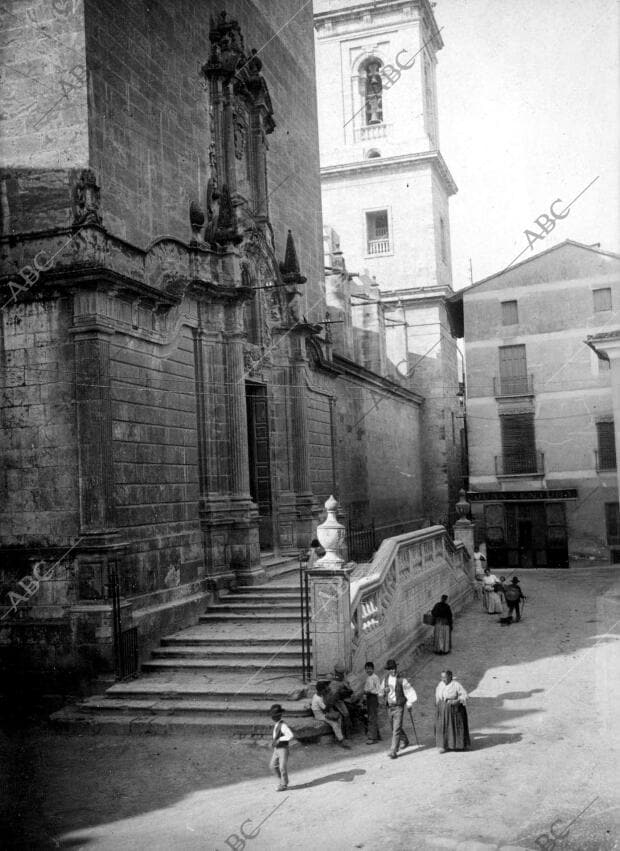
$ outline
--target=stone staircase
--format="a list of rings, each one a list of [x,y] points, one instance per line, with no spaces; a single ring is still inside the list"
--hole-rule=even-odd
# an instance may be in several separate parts
[[[316,739],[330,729],[312,718],[301,673],[300,607],[296,561],[270,576],[266,584],[242,587],[223,597],[199,618],[199,623],[162,639],[160,646],[142,666],[142,675],[136,679],[115,684],[104,693],[64,708],[52,716],[53,725],[67,729],[86,729],[93,732],[144,733],[224,733],[260,737],[270,734],[271,726],[268,710],[274,702],[282,703],[287,718],[299,739]]]

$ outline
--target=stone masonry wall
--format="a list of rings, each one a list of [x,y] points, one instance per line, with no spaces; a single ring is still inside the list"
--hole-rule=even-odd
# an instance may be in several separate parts
[[[197,513],[198,496],[196,410],[193,342],[190,330],[184,327],[167,357],[158,357],[157,346],[122,336],[113,348],[111,356],[113,438],[115,442],[115,505],[118,527],[131,529],[132,543],[128,554],[127,587],[123,590],[128,594],[145,593],[177,583],[185,584],[199,578],[204,564]],[[180,569],[179,577],[166,577],[170,568]]]
[[[188,212],[190,200],[205,201],[210,137],[208,103],[199,69],[208,60],[210,17],[216,18],[223,11],[239,21],[247,48],[258,48],[273,104],[276,129],[269,139],[268,168],[269,204],[278,255],[282,256],[288,227],[295,235],[301,269],[308,279],[304,314],[322,319],[322,296],[319,288],[322,272],[322,243],[314,65],[312,6],[307,4],[292,18],[287,0],[207,2],[181,0],[172,6],[159,0],[142,0],[124,5],[121,19],[115,0],[86,0],[86,42],[92,98],[90,118],[90,157],[104,194],[104,222],[116,234],[143,247],[159,235],[170,234],[186,241],[190,236]]]

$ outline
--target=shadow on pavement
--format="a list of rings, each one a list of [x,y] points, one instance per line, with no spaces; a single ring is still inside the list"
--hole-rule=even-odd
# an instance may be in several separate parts
[[[470,750],[473,751],[481,750],[501,745],[514,744],[522,740],[522,733],[516,733],[512,734],[506,733],[494,733],[490,734],[479,734],[471,736],[471,743]]]
[[[351,769],[353,770],[337,772],[317,778],[307,783],[289,786],[289,790],[298,790],[310,788],[332,782],[353,782],[357,776],[366,774],[366,771],[362,769]]]

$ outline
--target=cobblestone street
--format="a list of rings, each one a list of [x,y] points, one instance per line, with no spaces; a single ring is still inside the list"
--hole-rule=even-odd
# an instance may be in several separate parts
[[[387,759],[385,718],[382,744],[368,747],[360,733],[348,754],[327,745],[294,746],[290,756],[290,789],[279,796],[267,769],[270,750],[263,744],[198,737],[76,736],[36,731],[5,736],[2,747],[5,799],[5,837],[12,837],[7,847],[127,849],[216,848],[257,849],[410,849],[557,848],[587,851],[618,848],[618,746],[620,582],[614,568],[580,568],[571,570],[519,573],[527,600],[522,623],[503,628],[474,601],[455,622],[453,653],[444,660],[426,651],[400,663],[419,693],[415,719],[421,746],[408,748],[396,762]],[[472,743],[471,752],[439,754],[433,745],[433,695],[442,665],[448,665],[470,694],[468,706]]]

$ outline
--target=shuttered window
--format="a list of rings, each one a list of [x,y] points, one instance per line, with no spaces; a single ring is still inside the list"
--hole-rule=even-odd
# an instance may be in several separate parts
[[[611,470],[616,469],[616,452],[614,426],[613,420],[601,422],[596,423],[598,443],[597,470]]]
[[[612,308],[611,288],[600,288],[602,289],[593,290],[593,306],[594,312],[599,312],[611,310]]]
[[[502,325],[506,326],[518,324],[518,315],[517,300],[507,301],[501,303],[502,319]]]
[[[500,395],[517,395],[527,393],[529,388],[528,381],[526,354],[526,349],[525,344],[499,347]]]
[[[510,475],[533,473],[537,472],[534,414],[524,413],[518,414],[504,415],[500,417],[503,458],[503,474]]]

